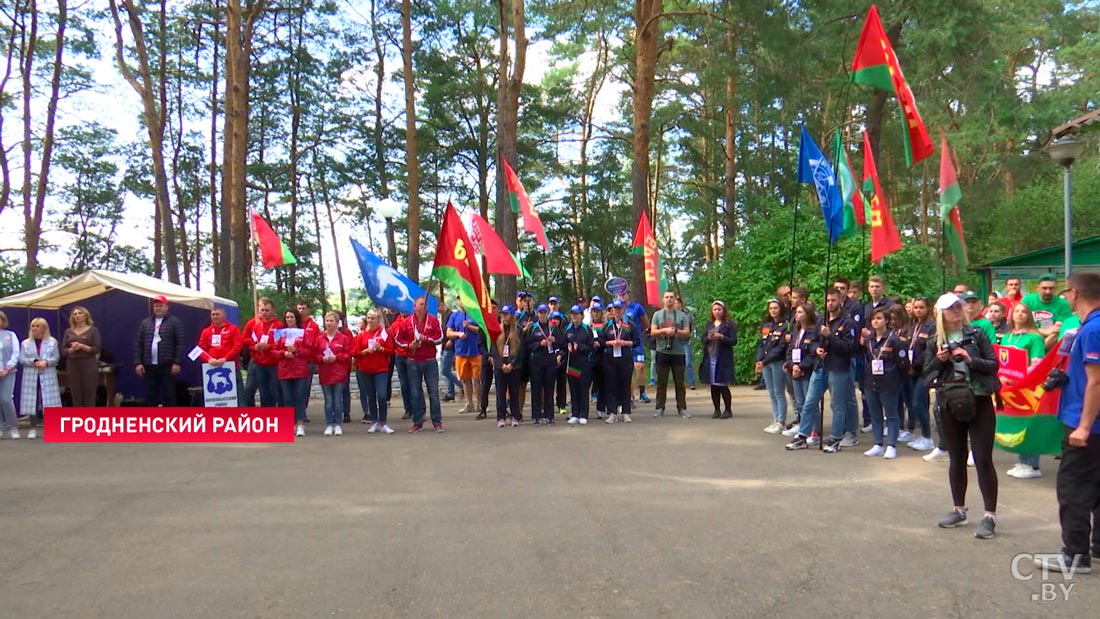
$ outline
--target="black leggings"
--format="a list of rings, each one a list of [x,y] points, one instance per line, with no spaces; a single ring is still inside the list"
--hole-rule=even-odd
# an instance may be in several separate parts
[[[732,398],[730,388],[726,385],[711,385],[711,397],[715,412],[720,410],[720,404],[724,404],[724,410],[727,411],[731,410],[731,404]]]
[[[976,396],[975,401],[975,413],[973,419],[968,422],[962,422],[946,410],[940,415],[948,452],[950,456],[949,473],[949,480],[954,506],[965,506],[968,480],[967,468],[968,450],[967,439],[969,435],[970,448],[973,452],[979,487],[983,497],[985,511],[996,512],[998,489],[998,482],[992,459],[996,421],[992,398],[988,396]]]

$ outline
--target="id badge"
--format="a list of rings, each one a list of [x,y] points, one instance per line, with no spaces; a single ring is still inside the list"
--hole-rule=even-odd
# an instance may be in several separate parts
[[[370,338],[368,341],[368,348],[372,349],[378,346],[378,338]]]
[[[614,346],[613,349],[613,357],[616,358],[621,358],[622,356],[622,347],[620,346]]]
[[[503,348],[503,351],[502,356],[507,357],[511,356],[510,355],[510,346],[509,344],[505,344]]]
[[[884,375],[884,361],[880,359],[872,359],[871,364],[872,374],[878,376]]]
[[[799,348],[792,348],[791,353],[792,363],[800,364],[802,361],[802,350]]]
[[[222,334],[212,334],[211,339],[211,347],[217,348],[222,345]]]
[[[269,341],[269,334],[265,334],[260,337],[259,342],[259,343],[263,344],[267,344]]]

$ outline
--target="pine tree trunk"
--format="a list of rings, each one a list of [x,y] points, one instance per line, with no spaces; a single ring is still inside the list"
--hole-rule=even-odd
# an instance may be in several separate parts
[[[402,56],[405,98],[406,132],[406,159],[408,195],[407,268],[407,276],[414,281],[419,282],[420,225],[419,178],[417,142],[414,70],[412,56],[411,12],[411,0],[401,0],[401,15],[403,34]]]
[[[631,170],[632,208],[631,229],[636,225],[649,203],[649,177],[650,159],[649,154],[652,106],[654,91],[660,15],[663,7],[663,0],[635,0],[635,47],[634,90],[632,110],[632,152],[633,158]],[[631,287],[634,299],[643,304],[656,303],[657,300],[647,299],[644,284],[643,256],[633,254],[631,260]]]
[[[511,248],[515,248],[522,260],[523,256],[519,246],[515,215],[511,209],[503,167],[500,161],[505,159],[520,174],[516,152],[519,102],[519,91],[522,84],[528,42],[525,33],[525,11],[524,0],[498,0],[500,15],[500,63],[498,85],[498,134],[496,227],[504,242]],[[502,300],[514,299],[517,290],[516,278],[512,276],[498,276],[497,295]],[[509,58],[508,47],[509,32],[513,33],[516,53],[514,59]]]
[[[738,102],[736,97],[737,89],[736,63],[730,62],[725,82],[724,127],[724,212],[723,220],[724,236],[724,247],[730,249],[735,245],[738,233],[736,194],[737,160],[736,129]],[[733,59],[736,53],[733,31],[729,30],[727,34],[728,51]]]
[[[33,148],[32,134],[33,120],[31,105],[33,95],[32,74],[38,37],[38,12],[36,0],[29,0],[23,7],[22,19],[23,41],[23,54],[20,65],[20,72],[22,80],[23,128],[22,150],[23,158],[23,171],[22,198],[24,214],[24,226],[26,261],[26,271],[29,277],[33,279],[38,271],[38,253],[40,246],[41,216],[35,217],[32,189],[32,164],[31,159]],[[30,16],[30,26],[28,31],[25,20]]]

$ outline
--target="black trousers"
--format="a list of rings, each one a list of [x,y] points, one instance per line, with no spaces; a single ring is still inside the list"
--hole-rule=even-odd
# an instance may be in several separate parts
[[[671,370],[674,382],[677,410],[686,410],[686,391],[685,370],[686,356],[657,352],[655,358],[657,374],[656,385],[656,408],[661,410],[665,408],[666,403],[669,371]]]
[[[566,395],[568,383],[565,364],[558,367],[556,378],[556,401],[558,409],[566,409]]]
[[[162,364],[156,365],[144,364],[144,381],[147,389],[146,406],[155,406],[162,405],[168,407],[173,407],[177,405],[175,393],[175,380],[171,372],[171,364]]]
[[[967,438],[970,438],[970,450],[973,454],[979,487],[982,495],[985,509],[995,513],[998,496],[998,481],[992,460],[992,456],[996,421],[992,398],[988,396],[975,396],[975,416],[968,422],[959,421],[954,415],[946,411],[941,411],[947,448],[950,458],[948,467],[950,488],[955,506],[964,506],[968,482],[967,464],[968,454]]]
[[[530,368],[532,420],[552,419],[554,415],[554,394],[557,369],[557,365],[547,365],[532,363]]]
[[[1068,437],[1072,430],[1066,427],[1063,443],[1063,452],[1058,471],[1056,487],[1063,544],[1063,553],[1069,560],[1079,556],[1080,565],[1090,565],[1090,541],[1092,537],[1092,517],[1100,502],[1100,435],[1091,434],[1084,448],[1069,445]]]
[[[605,399],[608,412],[613,414],[617,411],[628,415],[631,411],[631,392],[630,388],[633,369],[633,361],[625,350],[623,356],[617,359],[605,359],[603,376],[605,383]]]
[[[489,361],[490,357],[487,355],[483,355],[481,365],[481,389],[479,402],[480,408],[480,412],[487,413],[489,402],[489,395],[490,389],[493,383],[495,373],[492,365]]]
[[[570,403],[571,417],[582,418],[586,419],[589,417],[590,403],[589,393],[591,386],[591,379],[592,373],[589,367],[580,367],[580,376],[567,376],[570,394]]]
[[[503,420],[510,416],[517,421],[522,421],[523,416],[520,410],[520,390],[522,386],[520,370],[514,370],[508,373],[504,373],[499,368],[493,372],[497,385],[496,398],[497,420]]]
[[[591,371],[591,388],[592,394],[596,396],[596,411],[601,412],[606,412],[606,393],[604,375],[604,367],[600,360],[596,360],[592,366]]]

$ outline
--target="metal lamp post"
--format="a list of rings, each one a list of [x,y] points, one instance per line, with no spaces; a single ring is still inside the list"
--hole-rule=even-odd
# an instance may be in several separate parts
[[[1084,148],[1084,143],[1067,134],[1050,145],[1045,149],[1050,158],[1064,167],[1064,249],[1065,275],[1067,279],[1071,275],[1072,265],[1072,181],[1071,168],[1073,163],[1080,155]]]
[[[397,258],[393,220],[400,211],[401,207],[399,203],[389,198],[384,198],[377,203],[376,209],[386,222],[388,250],[388,258],[391,266],[397,269]]]

